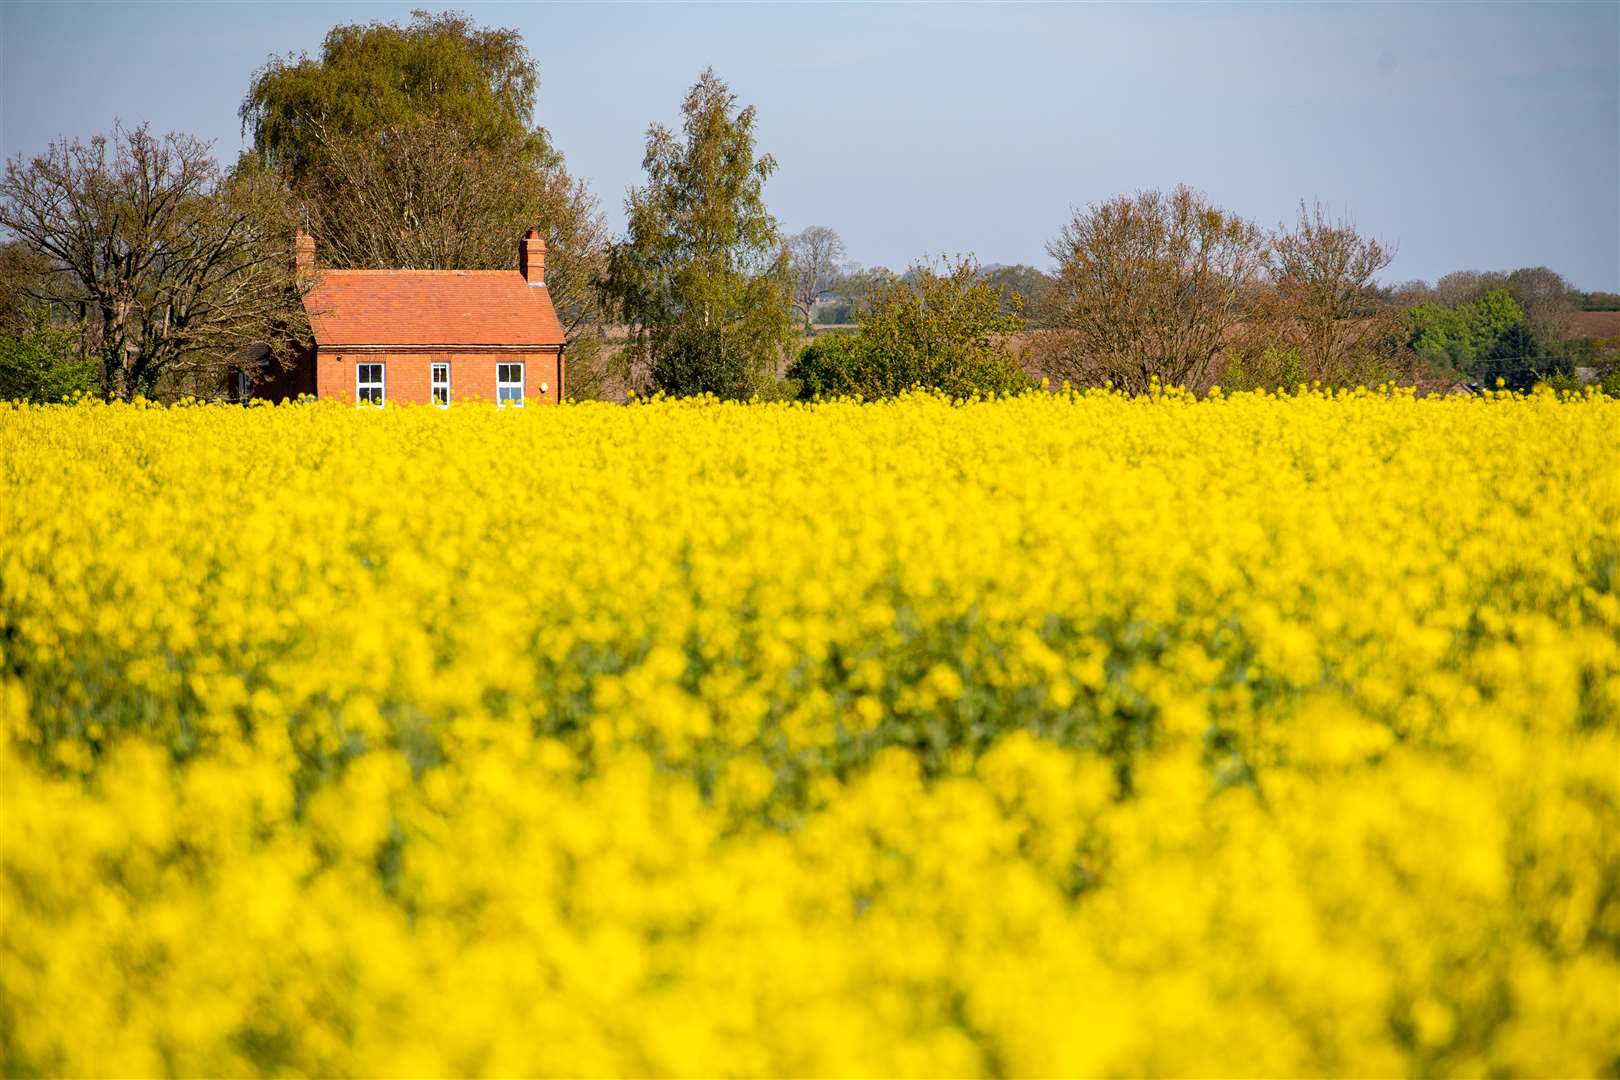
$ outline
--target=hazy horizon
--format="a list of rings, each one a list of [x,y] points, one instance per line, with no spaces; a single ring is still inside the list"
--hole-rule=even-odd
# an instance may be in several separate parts
[[[1584,290],[1620,290],[1620,4],[1275,5],[839,4],[449,4],[482,24],[520,30],[542,75],[536,113],[575,173],[588,180],[617,232],[626,188],[641,181],[642,142],[649,123],[677,124],[681,97],[703,68],[711,65],[759,115],[759,148],[779,161],[766,197],[787,232],[817,223],[837,229],[857,262],[900,268],[922,256],[972,251],[985,263],[1050,264],[1044,248],[1076,207],[1135,189],[1189,184],[1267,228],[1292,218],[1300,200],[1323,200],[1399,250],[1385,280],[1434,279],[1449,271],[1547,265]],[[414,3],[325,4],[9,3],[0,6],[0,152],[7,160],[110,129],[114,119],[203,136],[226,163],[244,146],[236,113],[251,74],[273,54],[318,53],[324,33],[338,22],[407,21]]]

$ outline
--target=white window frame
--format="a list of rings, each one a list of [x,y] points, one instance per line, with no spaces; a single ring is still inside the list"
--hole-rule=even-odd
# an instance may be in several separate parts
[[[357,406],[372,404],[381,407],[386,405],[387,395],[386,363],[378,361],[358,361],[355,368],[356,400]],[[362,374],[369,366],[378,368],[379,377],[378,381],[362,381]],[[363,390],[377,389],[379,395],[375,402],[371,401],[363,395]]]
[[[439,408],[448,408],[452,399],[451,364],[447,361],[441,362],[432,362],[430,368],[430,397]],[[442,386],[443,400],[439,401],[439,392]],[[440,379],[441,371],[443,376],[442,383]]]
[[[519,361],[497,361],[496,399],[499,407],[511,406],[519,408],[524,407],[526,363]],[[517,379],[515,383],[510,380],[502,380],[502,370],[516,367]],[[516,389],[516,400],[509,400],[503,396],[503,392]]]

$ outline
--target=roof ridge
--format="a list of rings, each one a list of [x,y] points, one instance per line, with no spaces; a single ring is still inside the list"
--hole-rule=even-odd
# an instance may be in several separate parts
[[[415,268],[327,268],[320,272],[326,274],[509,274],[517,275],[522,272],[514,268],[504,269],[437,269]]]

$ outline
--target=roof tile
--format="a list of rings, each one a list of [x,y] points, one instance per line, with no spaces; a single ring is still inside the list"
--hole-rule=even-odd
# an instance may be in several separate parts
[[[545,285],[530,285],[518,271],[416,270],[325,270],[304,301],[318,345],[559,345],[565,337]]]

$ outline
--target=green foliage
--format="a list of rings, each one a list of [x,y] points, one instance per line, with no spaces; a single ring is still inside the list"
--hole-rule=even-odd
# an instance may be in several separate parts
[[[753,396],[767,380],[767,375],[756,366],[744,328],[731,325],[705,326],[695,323],[677,323],[670,330],[655,353],[652,370],[653,383],[657,388],[679,396],[711,394],[724,399],[742,400]]]
[[[1539,390],[1543,389],[1557,393],[1581,393],[1584,385],[1572,374],[1561,372],[1555,372],[1535,381],[1534,389]]]
[[[99,372],[97,363],[74,355],[81,329],[52,326],[41,310],[31,325],[19,330],[8,328],[0,329],[0,401],[18,400],[47,403],[99,390]]]
[[[1533,343],[1525,340],[1525,317],[1522,308],[1505,290],[1497,289],[1486,293],[1475,301],[1448,308],[1435,303],[1418,304],[1407,312],[1408,344],[1421,357],[1433,365],[1472,375],[1485,375],[1481,362],[1491,358],[1493,364],[1510,355],[1522,355],[1533,348]]]
[[[1604,349],[1600,340],[1592,337],[1571,337],[1548,343],[1543,347],[1546,352],[1557,358],[1561,365],[1573,370],[1576,366],[1601,367],[1604,361]]]
[[[1432,366],[1459,368],[1473,357],[1467,330],[1467,320],[1461,309],[1447,308],[1431,301],[1412,306],[1406,314],[1409,347]]]
[[[879,397],[894,392],[885,389],[875,393],[870,391],[881,379],[880,367],[870,343],[858,335],[840,334],[825,334],[815,339],[788,369],[788,377],[798,383],[800,396],[805,400],[857,395]]]
[[[1291,390],[1310,381],[1304,359],[1296,346],[1268,346],[1257,356],[1234,350],[1228,354],[1226,367],[1221,379],[1224,388],[1233,391],[1256,390]]]
[[[1032,385],[1006,338],[1023,327],[1017,311],[1003,312],[1001,293],[987,282],[975,260],[964,258],[939,270],[927,265],[914,266],[905,278],[892,280],[873,291],[856,335],[823,336],[806,348],[787,374],[799,382],[803,399],[854,394],[870,399],[890,397],[914,387],[934,388],[955,396],[1014,392]]]
[[[853,323],[855,314],[855,303],[848,299],[839,298],[820,302],[814,310],[814,320],[817,324],[828,325],[843,325]]]
[[[735,97],[713,71],[706,69],[683,103],[683,139],[656,123],[649,132],[645,157],[646,185],[633,190],[627,199],[628,237],[611,250],[604,292],[633,330],[628,352],[647,362],[655,388],[674,394],[714,393],[722,397],[747,397],[771,375],[793,331],[789,308],[788,265],[778,224],[763,202],[763,184],[777,166],[769,155],[755,157],[756,113],[752,106],[737,110]]]
[[[872,267],[853,270],[838,277],[833,284],[833,291],[839,296],[849,301],[857,311],[868,303],[875,294],[895,281],[897,276],[886,267]]]
[[[1525,314],[1521,306],[1509,292],[1502,290],[1492,290],[1468,307],[1472,339],[1477,349],[1488,350],[1505,335],[1524,324]]]
[[[1019,315],[1030,328],[1048,325],[1051,296],[1056,283],[1053,278],[1033,266],[1021,265],[999,266],[984,273],[986,281],[999,294],[1003,313]]]
[[[1506,388],[1524,391],[1554,375],[1571,373],[1576,362],[1585,354],[1581,346],[1538,333],[1518,301],[1504,289],[1493,289],[1472,302],[1446,308],[1433,303],[1419,304],[1407,312],[1408,344],[1417,354],[1439,370],[1457,372],[1492,386],[1499,378]]]
[[[320,159],[327,140],[358,136],[367,137],[391,127],[430,118],[466,131],[477,146],[519,156],[533,165],[548,164],[554,156],[546,131],[533,125],[534,98],[540,80],[536,67],[516,30],[479,28],[462,14],[417,12],[409,26],[375,23],[340,25],[328,32],[318,59],[306,56],[274,58],[255,74],[239,111],[244,131],[251,131],[255,150],[296,182]]]

